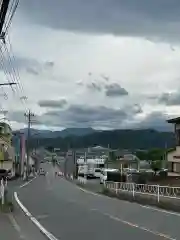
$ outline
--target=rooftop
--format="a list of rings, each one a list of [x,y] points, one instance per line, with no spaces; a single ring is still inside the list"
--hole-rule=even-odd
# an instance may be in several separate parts
[[[175,118],[167,120],[168,123],[180,123],[180,117],[176,117],[178,118]]]

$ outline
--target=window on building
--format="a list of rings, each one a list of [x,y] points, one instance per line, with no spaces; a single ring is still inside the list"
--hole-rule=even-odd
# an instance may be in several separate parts
[[[168,165],[168,170],[169,172],[180,173],[180,163],[173,162],[169,162]]]
[[[173,172],[173,162],[168,162],[168,170],[169,172]]]

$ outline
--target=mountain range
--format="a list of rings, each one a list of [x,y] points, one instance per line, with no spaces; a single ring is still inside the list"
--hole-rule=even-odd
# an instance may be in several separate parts
[[[30,134],[31,138],[55,138],[59,137],[64,138],[68,136],[82,136],[94,133],[95,132],[99,132],[99,131],[92,128],[67,128],[63,130],[59,131],[41,130],[31,128],[30,130]],[[16,131],[14,131],[14,133],[18,133],[19,132],[24,133],[27,138],[28,133],[28,129],[26,128]]]
[[[160,132],[152,129],[132,130],[131,129],[121,130],[97,131],[91,128],[72,128],[54,132],[48,131],[43,131],[35,130],[30,133],[35,136],[31,138],[30,144],[32,148],[41,146],[46,147],[51,146],[49,147],[61,148],[62,150],[66,150],[69,148],[83,148],[100,145],[104,147],[108,147],[112,148],[135,149],[141,149],[164,148],[169,148],[175,146],[175,137],[173,132]]]

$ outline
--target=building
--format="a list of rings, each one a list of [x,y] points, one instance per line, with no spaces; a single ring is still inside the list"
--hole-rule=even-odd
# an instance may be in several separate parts
[[[6,123],[4,122],[0,122],[0,169],[3,169],[10,170],[13,177],[15,174],[15,153],[14,148],[12,145],[12,130],[10,126]]]
[[[176,144],[175,148],[173,149],[168,150],[167,154],[168,172],[168,176],[180,176],[180,117],[172,119],[171,119],[166,122],[173,124],[174,124],[174,128]]]
[[[112,168],[125,169],[123,168],[135,169],[139,170],[140,166],[139,165],[140,160],[138,159],[136,155],[132,154],[129,152],[122,150],[117,150],[110,153],[110,158],[115,160],[108,163],[108,167]]]
[[[12,144],[14,148],[15,154],[15,171],[16,175],[22,176],[23,175],[25,159],[25,138],[24,133],[18,133],[14,134],[14,135],[12,139]]]

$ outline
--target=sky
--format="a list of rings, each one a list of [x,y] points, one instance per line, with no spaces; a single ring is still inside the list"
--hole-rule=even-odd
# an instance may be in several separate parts
[[[30,108],[34,115],[33,120],[33,128],[56,130],[71,127],[92,127],[96,129],[153,128],[161,131],[170,130],[172,126],[165,121],[170,118],[180,116],[180,32],[179,28],[180,22],[180,0],[174,0],[82,0],[54,0],[52,5],[52,0],[22,0],[18,7],[9,32],[9,37],[12,45],[14,57],[13,65],[18,69],[23,90],[14,94],[8,87],[4,89],[8,96],[8,100],[3,99],[3,90],[0,94],[2,107],[8,111],[7,115],[13,128],[17,129],[26,126],[27,120],[24,116],[25,108]],[[21,104],[22,96],[28,96],[26,105]],[[6,81],[1,67],[0,69],[1,82]]]

